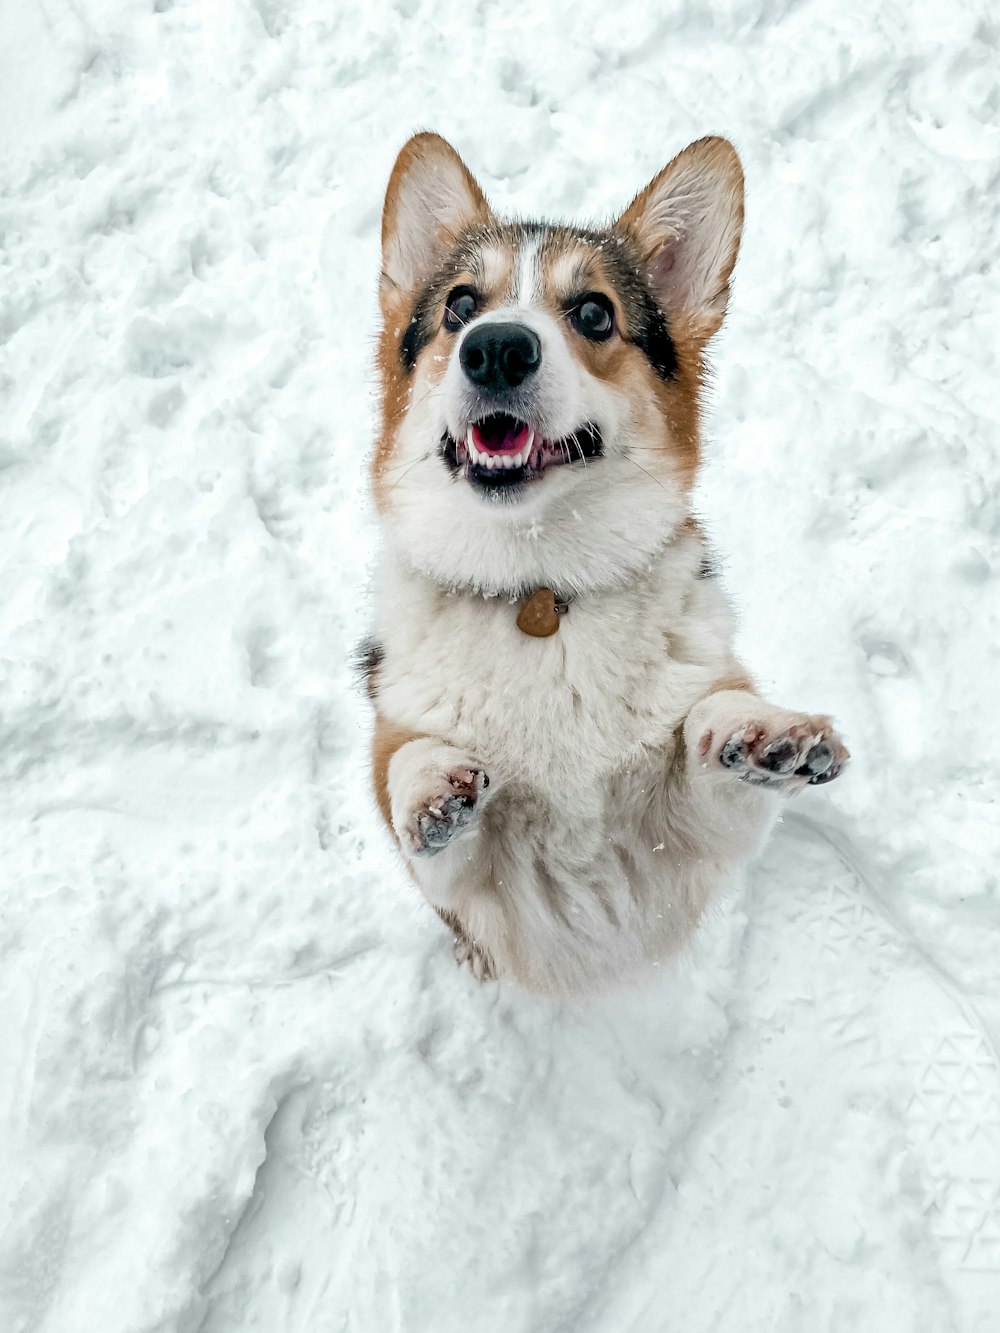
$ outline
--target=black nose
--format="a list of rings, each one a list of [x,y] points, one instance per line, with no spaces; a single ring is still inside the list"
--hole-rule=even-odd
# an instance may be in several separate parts
[[[470,381],[492,394],[501,394],[520,385],[524,380],[536,372],[541,362],[541,346],[538,337],[527,326],[511,323],[485,323],[469,332],[463,341],[460,354],[461,364]]]

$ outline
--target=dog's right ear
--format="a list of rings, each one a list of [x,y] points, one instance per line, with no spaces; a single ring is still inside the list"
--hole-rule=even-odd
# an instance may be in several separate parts
[[[382,220],[382,266],[381,289],[383,301],[419,290],[434,276],[462,231],[473,224],[489,222],[492,213],[476,181],[452,146],[437,134],[425,132],[412,136],[399,153],[388,183]]]

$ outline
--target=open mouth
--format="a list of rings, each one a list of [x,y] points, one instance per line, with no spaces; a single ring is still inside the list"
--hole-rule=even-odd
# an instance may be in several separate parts
[[[497,413],[469,425],[464,440],[457,440],[446,432],[442,440],[442,456],[454,474],[463,472],[467,479],[485,492],[509,494],[527,482],[540,478],[550,468],[602,457],[603,443],[600,431],[594,423],[585,423],[570,435],[558,440],[547,440],[526,423],[507,414]]]

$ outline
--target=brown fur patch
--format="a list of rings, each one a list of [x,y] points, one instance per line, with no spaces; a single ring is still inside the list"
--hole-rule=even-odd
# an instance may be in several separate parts
[[[748,673],[740,669],[736,669],[729,675],[716,680],[707,694],[714,694],[726,691],[745,691],[757,695],[757,686]]]
[[[381,814],[390,832],[394,834],[391,813],[391,805],[388,790],[388,768],[393,755],[404,745],[424,734],[390,721],[380,714],[376,714],[375,725],[372,743],[371,764],[372,779],[377,803]]]

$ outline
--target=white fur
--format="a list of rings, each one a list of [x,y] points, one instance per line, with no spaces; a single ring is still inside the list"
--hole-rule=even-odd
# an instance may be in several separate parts
[[[490,776],[489,799],[475,831],[430,859],[413,859],[412,874],[431,903],[456,914],[473,940],[493,958],[497,971],[536,988],[560,993],[631,977],[639,967],[684,945],[705,907],[757,845],[774,817],[775,797],[744,786],[720,768],[704,769],[679,740],[686,716],[717,680],[733,670],[730,614],[715,582],[697,578],[703,552],[698,538],[686,534],[663,550],[650,569],[624,590],[592,594],[571,605],[556,636],[533,640],[515,629],[516,608],[505,599],[445,590],[388,553],[381,570],[378,632],[387,652],[379,681],[379,709],[402,725],[449,741],[444,751],[436,742],[411,741],[394,757],[389,786],[393,809],[403,821],[442,768],[475,756]],[[745,716],[760,716],[768,707],[746,695]]]
[[[540,286],[540,278],[538,266],[539,254],[539,244],[537,236],[528,235],[521,243],[518,254],[514,294],[514,299],[523,306],[531,306],[538,298]]]

